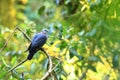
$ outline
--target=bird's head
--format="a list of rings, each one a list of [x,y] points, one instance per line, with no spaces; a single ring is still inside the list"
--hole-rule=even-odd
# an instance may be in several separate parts
[[[44,29],[43,28],[42,33],[47,34],[48,32],[48,30],[47,29]]]

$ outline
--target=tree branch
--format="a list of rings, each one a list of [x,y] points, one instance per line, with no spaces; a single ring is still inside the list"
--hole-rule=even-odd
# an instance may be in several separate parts
[[[9,70],[8,72],[10,72],[16,68],[21,65],[28,60],[27,58],[25,59],[18,64],[14,67]]]
[[[60,60],[55,67],[52,68],[52,63],[49,67],[49,69],[46,73],[40,80],[46,80],[46,79],[52,72],[61,62],[61,60]],[[50,64],[50,59],[52,58],[49,58],[49,62]],[[48,56],[50,57],[49,54]],[[52,60],[51,59],[51,61],[52,61]]]
[[[45,75],[41,78],[41,80],[45,80],[49,75],[52,69],[52,62],[51,58],[47,52],[42,48],[40,50],[44,52],[49,60],[49,68]]]
[[[2,52],[8,43],[9,41],[12,37],[14,33],[18,27],[17,25],[14,30],[9,36],[6,41],[4,45],[0,50],[0,52]]]
[[[46,55],[49,61],[49,68],[45,75],[41,78],[41,80],[45,80],[56,67],[60,64],[61,60],[60,60],[56,66],[52,68],[53,65],[51,64],[53,64],[52,61],[52,60],[48,53],[42,48],[40,50],[44,52]],[[31,40],[27,34],[20,28],[17,26],[16,27],[13,32],[9,37],[4,46],[1,50],[0,52],[5,48],[8,42],[11,38],[16,30],[17,29],[21,32],[28,41],[31,42]],[[8,72],[10,72],[22,64],[28,60],[26,59],[22,61],[18,64],[18,65],[10,69]]]
[[[54,66],[50,72],[51,72],[63,61],[61,60],[55,65],[57,66]]]
[[[21,29],[17,26],[16,27],[11,35],[9,39],[9,41],[16,30],[17,29],[21,32],[28,41],[31,42],[31,40],[27,34]],[[25,59],[19,63],[14,67],[9,70],[8,72],[10,72],[19,66],[26,62],[28,59],[27,58]],[[8,43],[8,41],[5,42]],[[4,49],[4,48],[3,47],[3,49]]]
[[[18,27],[17,29],[21,32],[28,41],[31,42],[31,40],[27,34],[20,28]]]

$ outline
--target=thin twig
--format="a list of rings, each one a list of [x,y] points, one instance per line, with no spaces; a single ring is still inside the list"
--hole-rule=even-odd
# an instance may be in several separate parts
[[[28,60],[27,58],[25,59],[18,64],[14,67],[9,70],[8,72],[10,72],[22,64]]]
[[[24,36],[30,43],[31,41],[31,40],[27,34],[21,29],[17,26],[14,30],[13,34],[17,28]],[[14,67],[9,70],[8,72],[10,72],[22,64],[28,60],[27,58],[25,59],[18,64]]]
[[[45,53],[49,60],[49,68],[45,75],[41,78],[41,80],[45,80],[49,75],[51,73],[52,67],[52,62],[51,58],[47,52],[42,48],[40,49]]]
[[[49,60],[49,68],[45,75],[43,76],[41,80],[45,80],[54,69],[59,65],[61,61],[59,61],[57,65],[52,69],[52,60],[48,53],[42,48],[39,50],[42,50],[46,55]],[[22,33],[27,40],[31,42],[31,40],[27,34],[21,29],[17,26],[14,30],[12,34],[10,36],[6,42],[4,46],[1,50],[2,51],[6,46],[8,42],[11,38],[16,30],[17,28],[21,33],[22,31]],[[13,70],[17,67],[21,65],[22,64],[28,60],[26,59],[21,62],[16,66],[8,71],[9,72]]]
[[[0,50],[1,53],[7,45],[9,41],[12,37],[14,33],[18,27],[17,25],[14,30],[9,36],[6,41],[4,45]]]
[[[44,80],[48,77],[51,72],[52,74],[52,71],[61,63],[61,59],[56,65],[57,66],[54,66],[51,70],[49,67],[49,69],[46,73],[40,80]]]
[[[80,80],[81,80],[85,77],[88,70],[88,67],[82,74],[79,79]]]
[[[22,31],[22,33],[27,40],[31,42],[31,40],[27,34],[20,28],[19,27],[17,28],[21,33]]]
[[[63,61],[61,60],[55,65],[57,66],[54,66],[50,72],[51,72]]]
[[[13,34],[17,28],[24,36],[30,43],[31,41],[31,40],[27,34],[21,29],[18,27],[15,28]],[[8,72],[10,72],[22,64],[28,60],[27,58],[25,59],[18,64],[14,67],[9,70]]]

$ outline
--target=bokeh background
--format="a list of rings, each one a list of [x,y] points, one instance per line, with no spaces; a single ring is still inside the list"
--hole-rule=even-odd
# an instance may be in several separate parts
[[[12,38],[9,39],[9,37],[17,26],[23,30],[25,34],[31,38],[35,33],[39,32],[43,29],[49,29],[48,37],[49,36],[47,43],[43,47],[49,54],[52,58],[53,64],[55,66],[59,60],[56,58],[60,58],[62,61],[54,70],[54,74],[49,76],[48,80],[120,80],[120,0],[0,0],[0,57],[0,76],[1,80],[35,80],[40,79],[44,76],[47,69],[48,60],[46,56],[41,51],[36,53],[31,61],[28,61],[21,65],[17,68],[11,73],[6,73],[9,69],[13,67],[27,57],[28,53],[24,53],[30,43],[18,29],[13,34]],[[7,40],[8,42],[4,48],[4,46]]]

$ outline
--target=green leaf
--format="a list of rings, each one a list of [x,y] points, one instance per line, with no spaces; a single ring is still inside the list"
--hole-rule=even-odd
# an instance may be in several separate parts
[[[119,63],[120,57],[118,54],[114,54],[112,60],[113,68],[118,68],[119,67]]]
[[[73,56],[77,56],[77,52],[75,48],[71,47],[69,50],[70,56],[71,59]]]
[[[66,46],[67,48],[67,43],[64,39],[63,41],[62,39],[61,44],[59,44],[56,46],[60,48],[60,50],[63,50]]]
[[[19,74],[14,70],[10,73],[12,73],[12,77],[17,78],[15,79],[20,79]]]
[[[86,32],[86,36],[92,37],[96,32],[96,28],[93,28],[92,30],[87,33]]]
[[[6,66],[4,65],[0,65],[0,71]]]
[[[83,60],[83,56],[79,55],[77,55],[77,57],[79,60]]]
[[[13,65],[16,63],[17,59],[16,55],[12,60],[11,63]]]
[[[83,29],[82,31],[78,33],[79,36],[83,36],[85,32]]]
[[[89,56],[88,60],[91,61],[98,61],[98,58],[95,56]]]
[[[95,2],[94,4],[93,2],[90,6],[90,10],[93,11],[95,10],[96,6]]]
[[[7,73],[8,72],[4,71],[0,73],[0,79],[6,75]]]
[[[31,74],[35,74],[36,71],[35,70],[36,66],[35,68],[35,63],[32,63],[30,70],[30,71]]]
[[[2,56],[2,61],[5,66],[8,67],[9,65],[8,66],[4,59]]]
[[[89,65],[88,68],[95,72],[97,72],[96,68],[93,66]]]
[[[27,29],[26,30],[26,34],[31,35],[29,34],[33,31],[29,28]]]
[[[38,14],[40,15],[44,12],[45,8],[45,6],[41,6],[38,10]]]

